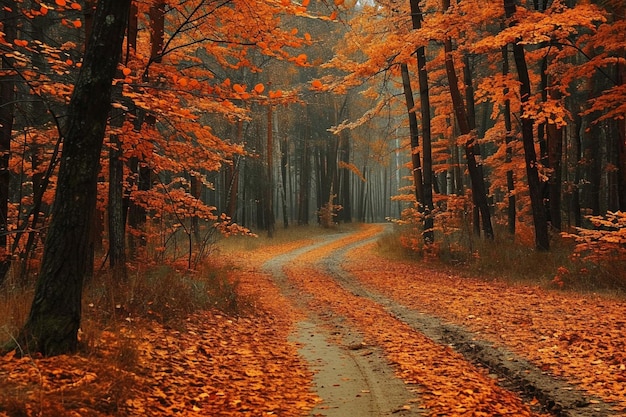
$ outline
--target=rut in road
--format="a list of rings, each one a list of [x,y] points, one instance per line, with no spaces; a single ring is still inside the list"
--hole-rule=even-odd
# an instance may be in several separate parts
[[[299,323],[297,331],[291,339],[301,346],[300,353],[310,364],[315,373],[314,383],[317,395],[323,400],[311,411],[310,416],[342,417],[349,416],[369,417],[394,415],[408,417],[414,417],[426,415],[413,405],[416,401],[415,388],[396,377],[393,369],[385,358],[381,349],[363,344],[363,334],[345,325],[345,318],[329,312],[319,312],[306,308],[313,297],[302,292],[290,281],[283,271],[284,267],[300,255],[325,245],[339,236],[328,236],[315,244],[276,257],[265,263],[263,268],[264,272],[270,274],[281,290],[298,308],[304,311],[307,319]]]
[[[339,236],[282,256],[271,268],[281,287],[301,296],[306,294],[302,301],[313,311],[332,311],[335,322],[339,318],[351,327],[360,329],[367,341],[366,346],[377,345],[396,366],[398,374],[407,382],[419,384],[422,389],[422,407],[427,408],[430,415],[457,415],[473,411],[475,415],[538,415],[537,399],[541,401],[542,409],[558,416],[606,416],[611,414],[608,406],[597,399],[588,398],[574,387],[543,374],[538,368],[512,353],[495,347],[463,328],[444,323],[438,318],[412,310],[370,289],[366,289],[340,267],[340,262],[347,251],[369,242],[380,228],[348,236]],[[523,393],[526,403],[517,395],[504,388]],[[484,372],[468,362],[479,364],[490,371]],[[286,275],[280,269],[279,265],[285,266]],[[499,385],[494,379],[494,375],[499,377]]]

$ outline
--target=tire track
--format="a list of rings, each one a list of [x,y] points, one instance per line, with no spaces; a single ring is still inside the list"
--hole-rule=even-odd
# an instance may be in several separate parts
[[[410,309],[376,291],[363,287],[356,278],[342,269],[341,264],[347,252],[358,247],[374,242],[378,237],[371,237],[366,240],[349,244],[318,261],[318,265],[337,281],[345,290],[357,296],[371,300],[381,305],[394,317],[439,344],[449,346],[462,355],[469,361],[485,367],[492,373],[498,375],[502,385],[515,392],[520,392],[528,398],[537,398],[541,403],[545,411],[559,417],[602,417],[614,415],[610,406],[599,399],[588,395],[574,386],[546,375],[543,371],[520,356],[500,347],[496,348],[492,343],[478,338],[475,334],[460,326],[442,322],[439,318]]]
[[[297,286],[288,279],[283,269],[301,255],[325,246],[346,236],[345,234],[334,234],[323,238],[312,245],[285,253],[266,262],[261,270],[265,273],[270,274],[283,293],[300,309],[306,313],[307,319],[298,323],[296,332],[290,339],[300,345],[300,353],[310,364],[315,373],[314,383],[317,395],[324,401],[311,411],[310,416],[343,417],[350,416],[373,417],[394,415],[408,417],[424,416],[419,409],[410,405],[415,399],[416,395],[410,384],[406,384],[394,375],[394,371],[379,348],[362,345],[363,335],[346,325],[344,317],[328,312],[322,313],[314,311],[308,307],[313,296],[301,292]]]

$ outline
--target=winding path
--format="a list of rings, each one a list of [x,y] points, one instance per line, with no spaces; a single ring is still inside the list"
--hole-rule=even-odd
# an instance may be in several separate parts
[[[461,380],[457,380],[457,392],[469,395],[481,392],[482,397],[476,400],[492,404],[484,406],[478,402],[477,409],[498,410],[514,405],[510,415],[548,415],[574,417],[611,416],[610,407],[596,398],[592,398],[563,381],[551,377],[523,358],[507,350],[494,346],[463,327],[447,323],[437,317],[404,306],[389,296],[362,285],[357,278],[343,270],[342,263],[347,252],[371,242],[382,232],[383,227],[367,232],[339,233],[324,237],[312,245],[286,253],[265,263],[264,272],[271,274],[275,282],[295,306],[306,312],[307,319],[300,323],[292,339],[301,345],[300,352],[316,372],[315,389],[323,401],[312,411],[311,416],[384,416],[388,415],[417,416],[426,415],[436,402],[432,393],[425,391],[424,377],[409,377],[409,367],[429,366],[429,358],[409,358],[405,364],[402,359],[414,349],[407,344],[404,352],[393,352],[394,345],[387,342],[388,337],[367,324],[358,327],[360,310],[373,312],[368,315],[379,317],[376,322],[388,321],[388,328],[398,327],[399,338],[424,337],[431,343],[445,349],[451,348],[471,368],[478,365],[476,384],[466,388]],[[430,396],[430,401],[421,397]]]

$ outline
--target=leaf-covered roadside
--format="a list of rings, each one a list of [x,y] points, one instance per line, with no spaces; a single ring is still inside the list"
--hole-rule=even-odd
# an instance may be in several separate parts
[[[155,323],[140,322],[129,326],[122,338],[111,333],[104,333],[101,341],[100,357],[62,356],[44,359],[0,357],[0,416],[30,416],[43,415],[74,416],[164,416],[168,415],[203,416],[273,415],[290,416],[305,415],[316,401],[309,390],[311,375],[299,358],[294,346],[285,342],[290,324],[286,318],[268,314],[251,317],[234,318],[209,312],[204,312],[189,318],[181,330],[167,328]],[[112,356],[125,354],[123,344],[128,342],[128,337],[139,345],[137,363],[130,370],[106,365],[112,362]]]
[[[128,318],[114,331],[107,330],[95,335],[83,335],[89,345],[83,353],[42,359],[28,357],[18,358],[12,355],[0,357],[0,417],[45,415],[93,417],[110,416],[239,416],[243,414],[258,416],[305,416],[318,400],[310,389],[312,376],[306,365],[298,355],[296,346],[287,341],[297,314],[267,277],[244,267],[237,274],[240,301],[243,312],[239,317],[229,316],[217,311],[205,311],[194,314],[183,322],[166,327],[156,322],[140,318]],[[260,260],[294,248],[305,243],[278,245],[268,251],[247,252],[246,265],[255,265]]]
[[[424,264],[389,260],[378,255],[374,246],[366,246],[350,252],[343,267],[368,286],[388,295],[408,307],[440,317],[447,321],[465,326],[481,337],[527,358],[549,374],[564,378],[572,384],[613,404],[618,413],[626,412],[626,307],[626,302],[600,295],[549,291],[534,286],[518,285],[513,286],[497,281],[487,282],[477,278],[462,278]],[[365,266],[361,259],[368,259]]]

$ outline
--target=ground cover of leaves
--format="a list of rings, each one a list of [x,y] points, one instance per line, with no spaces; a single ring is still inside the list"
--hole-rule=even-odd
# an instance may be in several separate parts
[[[430,416],[536,416],[541,415],[532,411],[532,404],[526,404],[516,395],[498,386],[496,381],[483,370],[476,368],[449,347],[437,344],[389,315],[383,307],[374,302],[352,294],[345,290],[331,278],[322,273],[317,261],[338,248],[374,235],[380,231],[375,227],[365,227],[362,232],[309,252],[295,260],[285,270],[290,279],[304,291],[314,296],[311,307],[320,311],[332,311],[347,318],[352,326],[359,329],[365,336],[365,343],[375,344],[383,348],[391,362],[397,366],[399,375],[406,383],[414,383],[421,387],[422,406]]]
[[[385,259],[378,254],[375,245],[368,245],[350,252],[342,266],[367,286],[397,300],[407,307],[440,317],[449,322],[462,325],[496,345],[505,346],[510,350],[526,358],[549,374],[562,378],[613,405],[617,414],[626,414],[626,301],[605,296],[546,290],[536,286],[506,284],[500,281],[486,281],[479,278],[463,277],[423,263]]]
[[[49,358],[24,357],[18,358],[11,354],[0,358],[0,417],[51,416],[93,417],[110,416],[239,416],[243,415],[264,416],[305,416],[319,399],[311,391],[312,375],[297,353],[297,346],[286,342],[298,313],[292,309],[268,277],[246,268],[237,274],[242,299],[251,305],[241,317],[228,316],[216,311],[201,312],[171,327],[139,318],[125,320],[115,331],[104,330],[94,338],[85,352]],[[303,241],[297,244],[287,243],[242,258],[243,264],[258,265],[263,260],[307,243]]]

